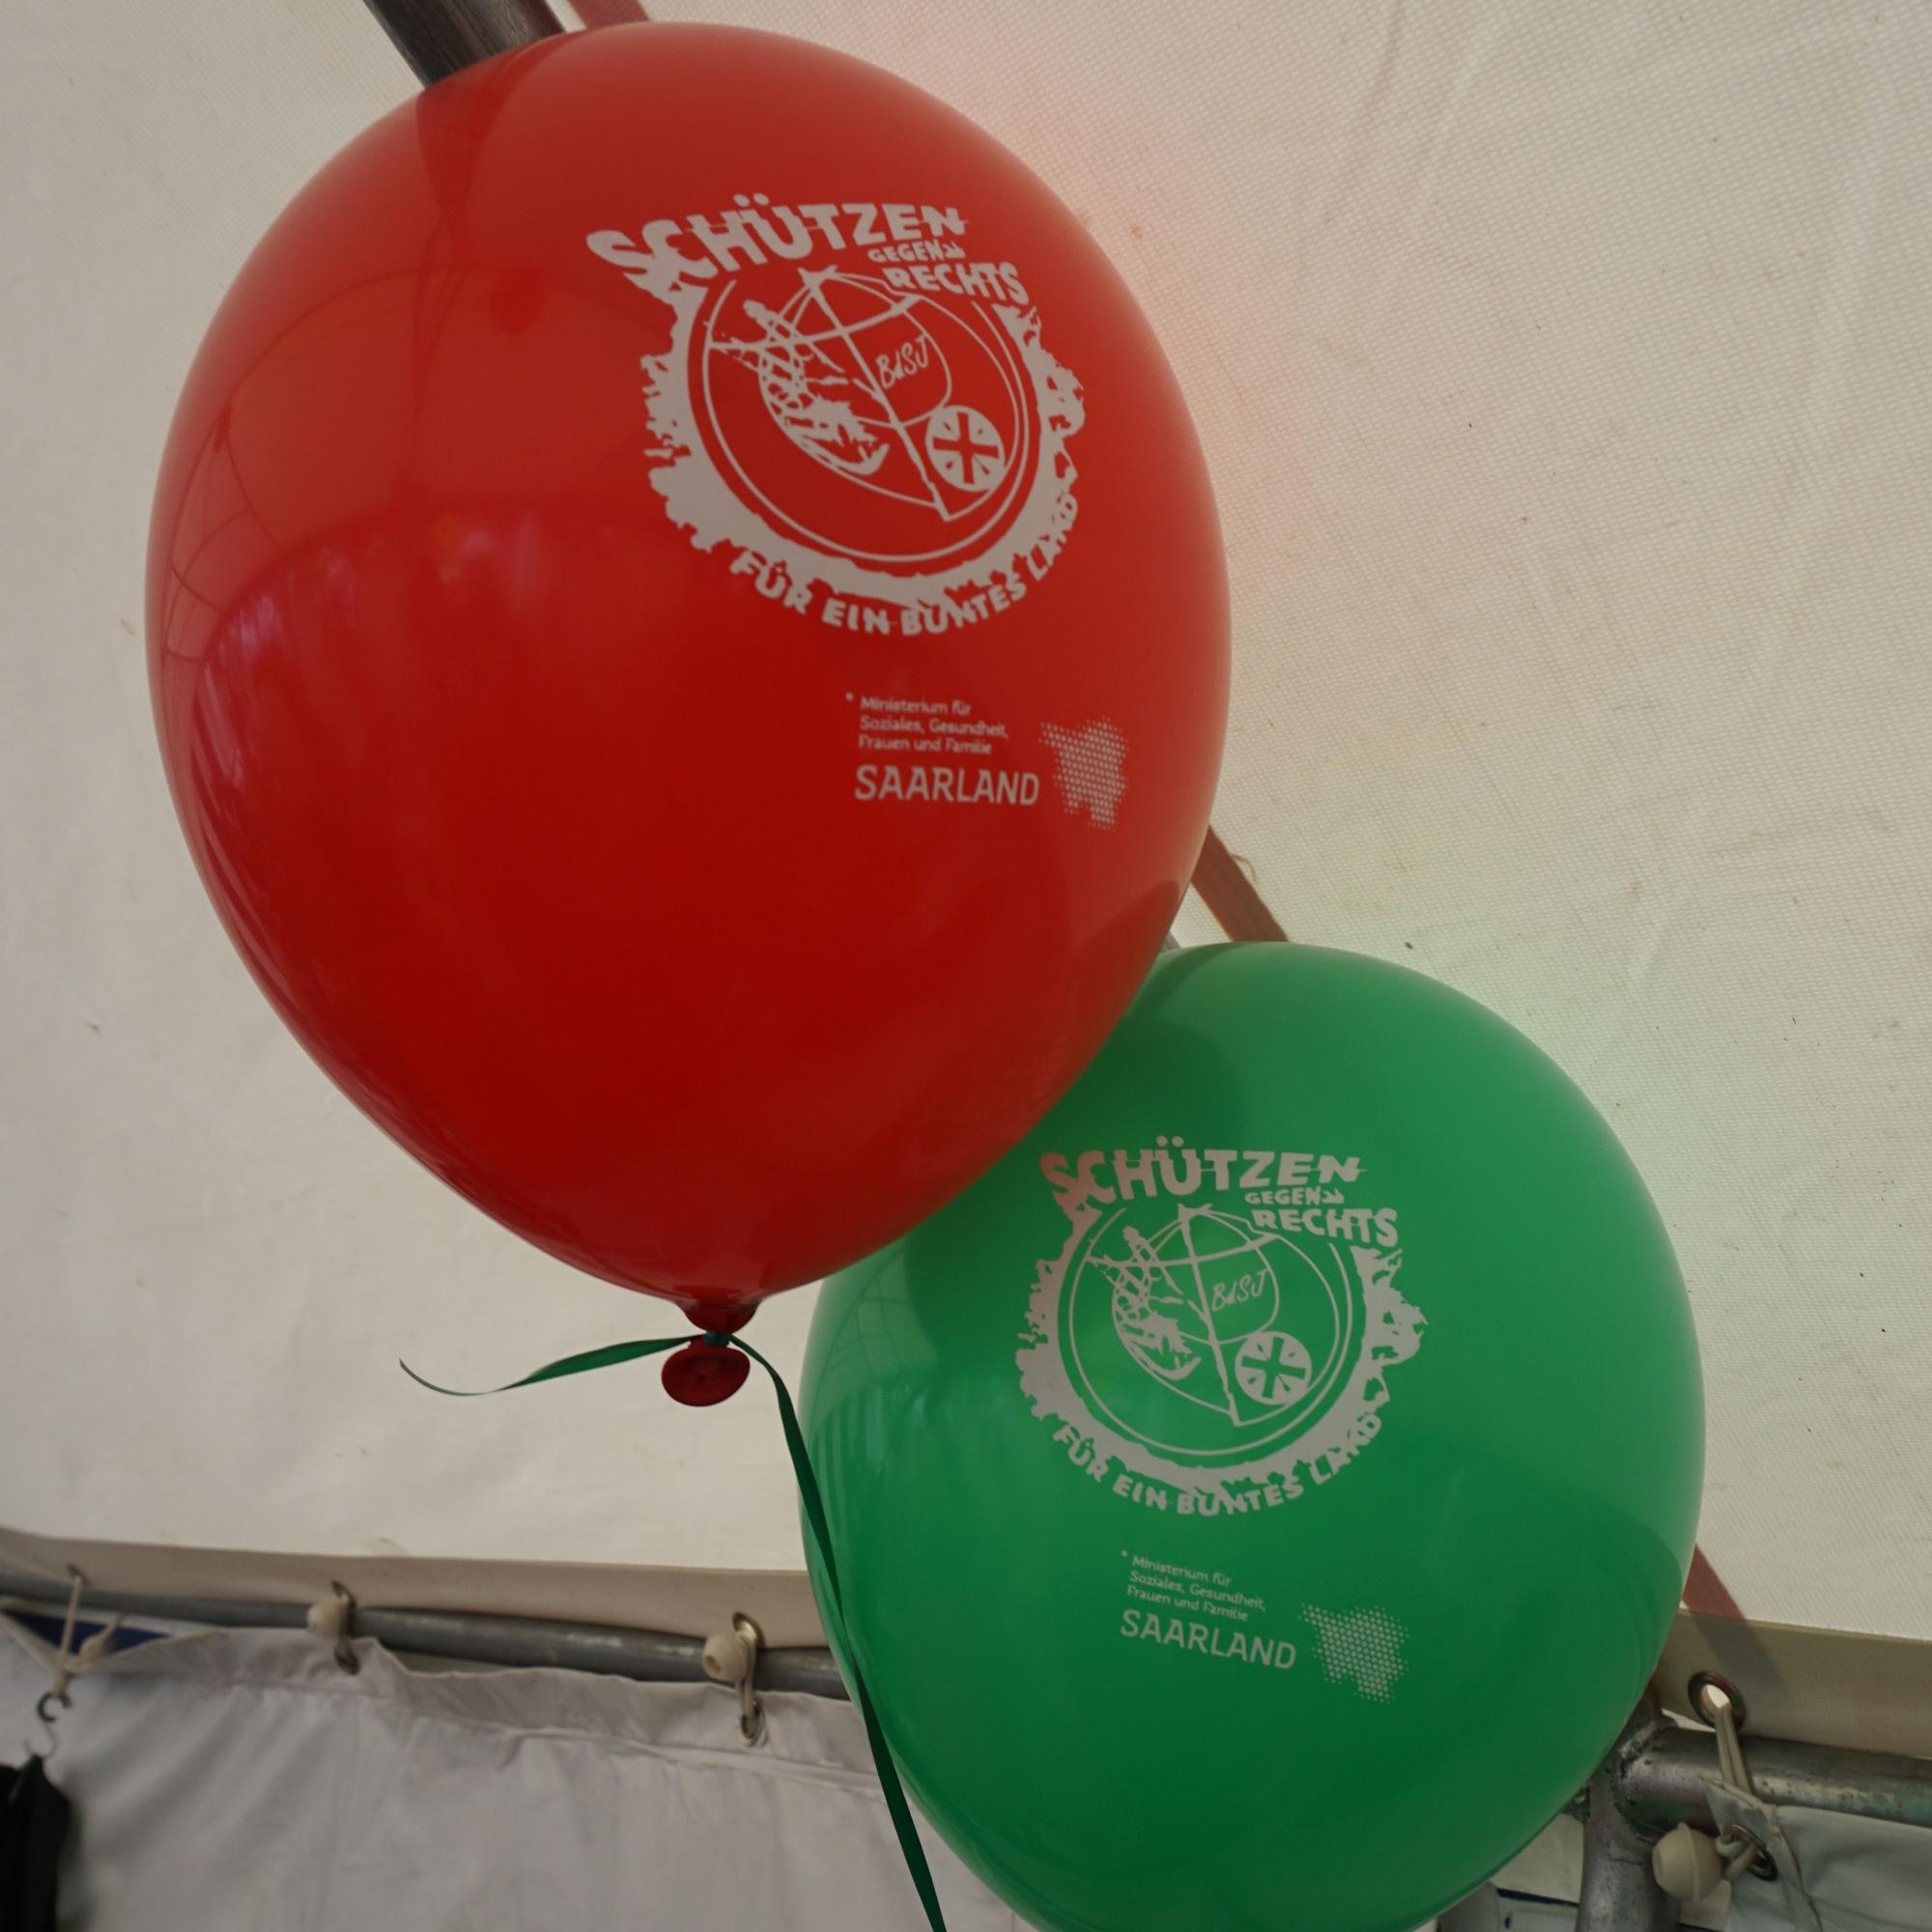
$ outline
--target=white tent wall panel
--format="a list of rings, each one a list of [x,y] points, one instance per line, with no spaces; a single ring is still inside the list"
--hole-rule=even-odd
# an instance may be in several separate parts
[[[846,1705],[783,1693],[767,1697],[768,1743],[753,1749],[738,1739],[736,1699],[713,1687],[648,1686],[550,1670],[416,1674],[366,1643],[356,1676],[341,1673],[327,1647],[301,1635],[226,1633],[148,1644],[77,1683],[48,1771],[77,1806],[74,1856],[64,1869],[63,1920],[98,1932],[256,1932],[284,1927],[462,1928],[466,1932],[610,1925],[675,1932],[901,1932],[921,1917],[854,1712]],[[951,1932],[1027,1931],[929,1834],[928,1851]],[[22,1709],[45,1683],[19,1649],[0,1638],[0,1704]]]
[[[1705,1548],[1751,1615],[1902,1634],[1932,1634],[1923,1388],[1932,1360],[1926,1170],[1932,765],[1918,629],[1931,601],[1932,336],[1924,322],[1932,182],[1932,14],[1911,4],[1561,9],[1508,1],[1192,7],[671,2],[654,13],[760,23],[846,46],[943,94],[1018,149],[1088,220],[1153,316],[1198,415],[1222,499],[1237,619],[1236,708],[1216,824],[1296,939],[1353,946],[1433,970],[1522,1024],[1585,1082],[1651,1179],[1684,1255],[1706,1353],[1713,1424]],[[279,1030],[214,926],[171,820],[153,750],[138,633],[147,491],[175,387],[226,278],[290,191],[409,82],[381,30],[352,2],[87,10],[26,0],[0,78],[0,160],[13,184],[0,260],[0,578],[11,593],[0,722],[0,1402],[17,1445],[0,1474],[0,1522],[59,1535],[266,1549],[791,1568],[798,1535],[776,1426],[757,1389],[707,1416],[670,1408],[647,1368],[486,1404],[442,1404],[400,1380],[397,1353],[452,1383],[490,1383],[573,1347],[676,1326],[670,1312],[578,1278],[497,1231],[368,1129]],[[760,1315],[757,1339],[793,1369],[809,1308],[801,1294]]]

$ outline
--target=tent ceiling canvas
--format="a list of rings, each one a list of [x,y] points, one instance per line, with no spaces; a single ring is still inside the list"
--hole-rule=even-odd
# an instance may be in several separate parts
[[[952,100],[1022,154],[1091,225],[1153,318],[1197,415],[1220,495],[1236,603],[1236,702],[1215,825],[1290,934],[1419,965],[1493,1006],[1556,1054],[1606,1111],[1653,1185],[1680,1248],[1705,1350],[1712,1428],[1703,1547],[1748,1615],[1791,1624],[1932,1637],[1926,1434],[1918,1402],[1932,1364],[1928,1126],[1932,718],[1918,635],[1931,599],[1932,337],[1924,319],[1932,16],[1909,4],[1590,10],[1492,1],[1178,9],[668,0],[661,17],[727,19],[803,34],[881,63]],[[569,1348],[672,1328],[672,1312],[571,1274],[488,1223],[368,1128],[278,1028],[209,915],[173,822],[152,743],[139,629],[147,493],[176,387],[225,281],[289,193],[410,82],[384,35],[352,0],[90,11],[26,0],[0,82],[0,158],[10,179],[0,368],[0,578],[10,588],[0,760],[4,950],[0,1401],[17,1447],[0,1479],[0,1522],[54,1536],[330,1553],[792,1569],[800,1556],[782,1444],[756,1390],[708,1414],[670,1409],[647,1369],[477,1406],[437,1403],[396,1373],[399,1353],[452,1383],[493,1382]],[[804,1293],[767,1305],[756,1338],[790,1372],[810,1315]],[[1215,936],[1192,900],[1180,936]]]

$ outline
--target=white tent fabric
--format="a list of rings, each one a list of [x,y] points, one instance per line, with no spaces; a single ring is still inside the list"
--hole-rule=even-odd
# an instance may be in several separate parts
[[[1785,1932],[1793,1926],[1811,1932],[1805,1917],[1807,1907],[1815,1917],[1816,1932],[1919,1932],[1926,1922],[1928,1898],[1932,1898],[1932,1852],[1924,1830],[1883,1820],[1850,1817],[1800,1807],[1778,1807],[1777,1818],[1782,1836],[1796,1858],[1803,1885],[1795,1889],[1785,1881],[1742,1880],[1733,1889],[1730,1932]]]
[[[1927,891],[1932,756],[1918,632],[1932,590],[1922,505],[1932,448],[1932,335],[1922,320],[1932,170],[1932,14],[1904,0],[1604,10],[1489,0],[1282,8],[666,0],[663,16],[741,20],[829,41],[942,93],[1016,148],[1085,216],[1150,309],[1197,412],[1222,497],[1236,611],[1236,702],[1216,822],[1292,934],[1416,963],[1488,1001],[1552,1049],[1606,1109],[1653,1182],[1682,1251],[1707,1356],[1712,1430],[1704,1547],[1750,1616],[1840,1630],[1932,1636],[1923,1388],[1932,1360]],[[645,1369],[474,1406],[440,1403],[401,1380],[398,1353],[453,1383],[490,1382],[570,1348],[674,1326],[670,1312],[570,1275],[450,1197],[358,1119],[278,1029],[218,934],[172,823],[152,747],[138,632],[146,496],[176,384],[225,280],[286,196],[354,130],[409,90],[392,49],[358,7],[288,0],[100,11],[25,0],[0,75],[0,161],[11,184],[0,266],[0,579],[10,590],[0,717],[0,1052],[10,1101],[0,1118],[0,1400],[14,1444],[0,1472],[0,1522],[60,1538],[332,1554],[796,1569],[797,1525],[777,1429],[758,1389],[707,1415],[670,1408]],[[758,1341],[795,1369],[809,1296],[760,1315]]]
[[[97,1932],[327,1932],[354,1926],[524,1932],[535,1927],[716,1928],[716,1932],[898,1932],[921,1917],[853,1710],[841,1703],[787,1693],[767,1696],[768,1742],[750,1748],[738,1739],[736,1699],[714,1687],[651,1686],[547,1669],[417,1674],[364,1641],[357,1675],[341,1672],[327,1647],[303,1635],[234,1632],[158,1640],[126,1653],[76,1682],[48,1771],[77,1807],[76,1851],[63,1872],[62,1921]],[[1025,1932],[1025,1927],[928,1835],[928,1850],[951,1932]],[[0,1639],[0,1708],[24,1710],[47,1681],[21,1651]]]

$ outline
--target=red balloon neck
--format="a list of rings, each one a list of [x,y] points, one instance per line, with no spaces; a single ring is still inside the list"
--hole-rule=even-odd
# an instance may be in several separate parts
[[[701,1330],[708,1333],[735,1333],[745,1326],[755,1311],[756,1301],[720,1297],[695,1296],[679,1301],[689,1319]]]

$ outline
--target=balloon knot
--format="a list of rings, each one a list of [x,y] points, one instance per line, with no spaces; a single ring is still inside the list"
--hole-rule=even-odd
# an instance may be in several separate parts
[[[720,1331],[707,1330],[664,1358],[661,1374],[662,1384],[673,1400],[690,1406],[709,1406],[727,1399],[743,1385],[751,1370],[750,1356],[732,1346],[730,1335]]]

